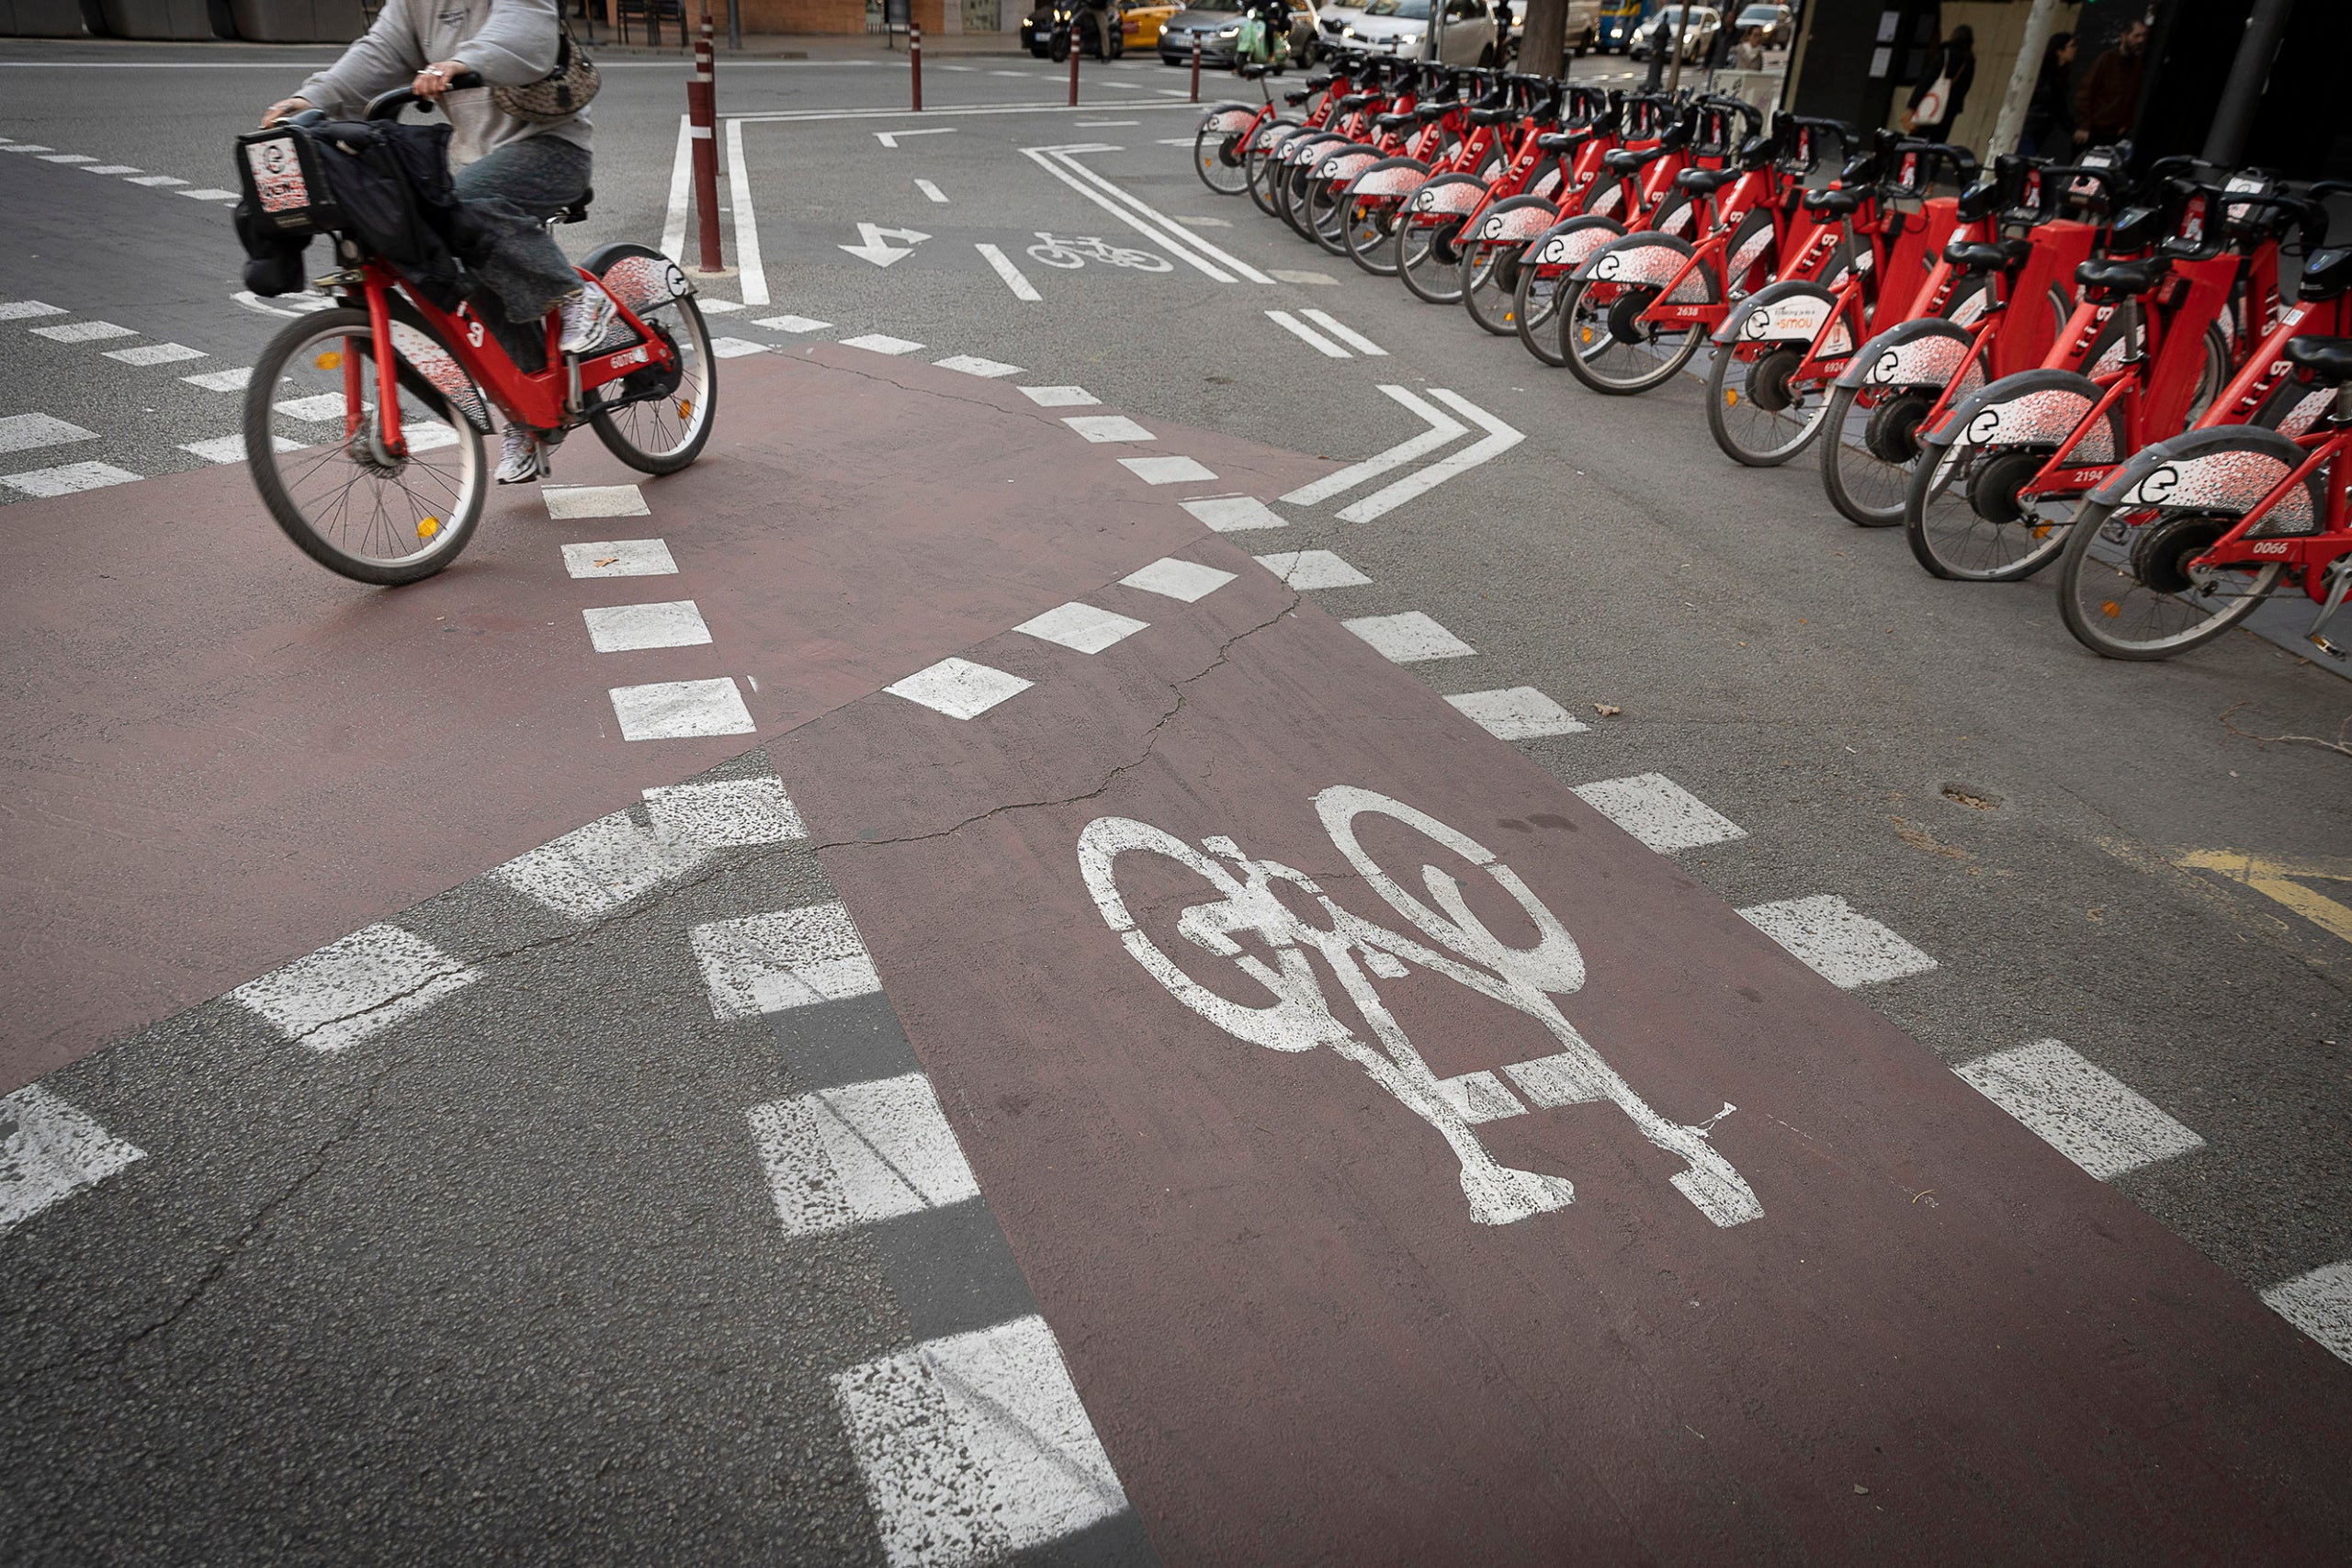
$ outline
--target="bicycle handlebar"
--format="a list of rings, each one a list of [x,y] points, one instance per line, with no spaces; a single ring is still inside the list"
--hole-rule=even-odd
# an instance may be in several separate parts
[[[368,102],[361,118],[368,120],[394,118],[404,108],[413,104],[424,104],[432,107],[430,101],[421,98],[412,87],[401,87],[379,95]],[[479,73],[468,71],[448,79],[446,90],[460,90],[484,86],[485,83]]]

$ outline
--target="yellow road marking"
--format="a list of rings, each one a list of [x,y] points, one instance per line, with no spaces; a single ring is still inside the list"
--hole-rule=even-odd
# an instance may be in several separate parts
[[[2192,851],[2179,856],[2175,863],[2185,868],[2211,871],[2251,887],[2346,942],[2352,942],[2352,907],[2301,885],[2296,878],[2352,882],[2352,858],[2318,856],[2276,857],[2233,850]]]

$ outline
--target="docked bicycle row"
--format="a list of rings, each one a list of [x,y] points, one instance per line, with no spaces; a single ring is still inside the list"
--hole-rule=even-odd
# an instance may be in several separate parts
[[[2134,174],[2127,148],[2094,150],[2070,164],[2003,156],[1985,168],[1964,148],[1783,113],[1767,130],[1752,105],[1702,94],[1619,94],[1536,76],[1344,54],[1297,91],[1210,108],[1194,137],[1194,169],[1214,191],[1250,197],[1301,237],[1470,319],[1603,395],[1634,395],[1671,382],[1707,347],[1705,419],[1717,447],[1745,466],[1774,467],[1817,447],[1827,502],[1855,525],[1903,527],[1922,567],[1949,580],[2015,581],[2058,562],[2065,625],[2109,658],[2165,658],[2218,637],[2277,592],[2301,590],[2314,605],[2308,643],[2342,660],[2326,632],[2352,588],[2352,247],[2327,244],[2325,202],[2352,183],[2294,186],[2267,173],[2169,158]]]

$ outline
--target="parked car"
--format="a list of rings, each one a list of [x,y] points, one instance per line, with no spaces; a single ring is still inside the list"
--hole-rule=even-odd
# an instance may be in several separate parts
[[[1318,5],[1317,10],[1320,42],[1327,48],[1338,47],[1342,40],[1344,29],[1363,14],[1364,6],[1370,0],[1348,0],[1345,4]]]
[[[1772,49],[1788,47],[1793,39],[1793,19],[1792,6],[1781,4],[1755,4],[1743,7],[1731,27],[1735,40],[1745,37],[1749,28],[1760,28],[1763,33],[1763,47]]]
[[[1189,65],[1194,39],[1199,39],[1204,64],[1231,66],[1235,57],[1235,40],[1240,28],[1243,0],[1189,0],[1187,7],[1161,24],[1158,38],[1159,55],[1165,65]],[[1319,51],[1317,9],[1310,0],[1290,0],[1292,21],[1290,42],[1293,64],[1311,63]]]
[[[1645,17],[1648,0],[1600,0],[1600,18],[1597,24],[1599,38],[1598,46],[1602,52],[1628,52],[1634,37]]]
[[[1634,59],[1648,60],[1654,48],[1671,50],[1673,39],[1679,36],[1681,57],[1686,64],[1703,61],[1723,24],[1721,15],[1713,8],[1669,6],[1662,7],[1635,30],[1630,53]]]
[[[1069,39],[1075,38],[1080,52],[1102,59],[1117,59],[1124,53],[1125,43],[1121,6],[1113,0],[1046,0],[1023,18],[1018,30],[1021,41],[1035,58],[1066,60]],[[1054,52],[1055,28],[1065,28],[1064,53]]]
[[[1129,51],[1155,48],[1164,24],[1183,9],[1175,0],[1160,0],[1160,3],[1125,6],[1123,11],[1123,28],[1125,49]]]
[[[1369,0],[1361,17],[1342,29],[1342,39],[1354,46],[1390,51],[1412,59],[1441,59],[1447,64],[1490,67],[1503,53],[1498,21],[1489,0],[1442,0],[1442,27],[1433,38],[1432,0]]]

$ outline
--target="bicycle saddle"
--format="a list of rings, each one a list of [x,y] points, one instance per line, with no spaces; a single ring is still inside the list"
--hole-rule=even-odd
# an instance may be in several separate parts
[[[1353,111],[1377,100],[1380,95],[1370,93],[1360,93],[1342,96],[1337,101],[1337,108],[1342,112]]]
[[[1288,91],[1283,94],[1284,102],[1294,107],[1303,106],[1312,95],[1306,91]]]
[[[1375,116],[1372,122],[1374,128],[1385,130],[1394,130],[1405,129],[1419,122],[1421,116],[1419,111],[1408,110]]]
[[[2338,246],[2313,251],[2306,261],[2298,292],[2299,301],[2310,301],[2335,298],[2352,287],[2352,247]]]
[[[1518,118],[1518,111],[1507,107],[1488,108],[1473,108],[1468,117],[1470,124],[1484,126],[1497,125]]]
[[[2284,357],[2311,373],[2317,381],[2329,385],[2340,386],[2352,379],[2352,338],[2298,337],[2290,340],[2284,346]]]
[[[2097,258],[2081,263],[2076,271],[2076,282],[2086,289],[2095,289],[2111,295],[2136,295],[2151,289],[2171,268],[2171,258],[2160,255],[2131,260]]]
[[[1860,191],[1849,189],[1826,189],[1808,192],[1804,197],[1804,207],[1815,213],[1831,216],[1848,216],[1858,210],[1864,198]]]
[[[1690,168],[1679,172],[1675,177],[1675,186],[1696,195],[1711,195],[1740,178],[1740,172],[1734,169],[1713,170],[1699,168]]]
[[[1665,154],[1669,150],[1662,145],[1647,150],[1616,149],[1603,154],[1602,163],[1607,168],[1621,174],[1633,174]]]
[[[2022,265],[2032,252],[2031,241],[2017,238],[2009,238],[1990,242],[1955,242],[1946,246],[1945,258],[1955,268],[1977,272],[2005,271]]]
[[[1603,133],[1596,127],[1583,127],[1566,130],[1539,134],[1536,144],[1543,150],[1555,152],[1573,151]]]

